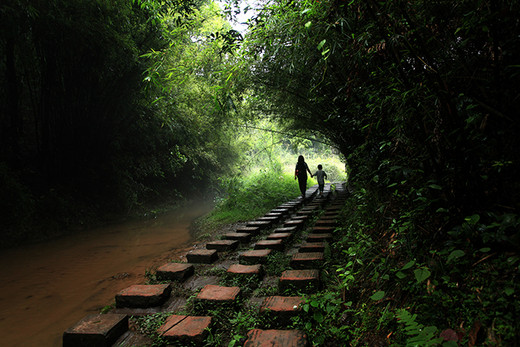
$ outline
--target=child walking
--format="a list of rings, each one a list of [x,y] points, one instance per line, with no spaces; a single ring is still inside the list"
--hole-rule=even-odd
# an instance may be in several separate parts
[[[327,178],[327,174],[322,170],[323,168],[321,164],[318,165],[318,170],[310,177],[315,176],[316,176],[318,181],[320,196],[324,195],[323,194],[325,181],[325,178]]]

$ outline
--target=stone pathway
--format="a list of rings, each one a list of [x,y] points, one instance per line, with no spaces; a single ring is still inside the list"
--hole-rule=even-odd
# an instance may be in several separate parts
[[[213,306],[225,305],[233,311],[234,305],[256,302],[258,311],[279,329],[254,329],[249,331],[243,346],[311,346],[305,332],[289,329],[290,318],[299,313],[303,298],[295,293],[312,293],[320,289],[320,270],[324,261],[324,252],[328,244],[332,240],[337,223],[336,219],[346,197],[344,185],[336,183],[334,192],[326,185],[323,196],[317,196],[317,186],[308,189],[305,201],[300,197],[283,204],[255,220],[245,223],[234,232],[221,235],[220,239],[207,242],[204,249],[193,249],[187,253],[185,263],[167,263],[157,268],[155,275],[160,284],[134,285],[115,294],[116,307],[106,314],[92,315],[86,317],[65,332],[63,336],[63,346],[144,346],[152,344],[150,338],[129,327],[129,317],[148,315],[161,312],[172,313],[156,333],[170,343],[178,345],[202,345],[213,327],[215,318],[208,313]],[[286,268],[279,268],[280,276],[267,276],[264,268],[269,262],[269,257],[277,254],[285,255],[291,259]],[[254,283],[260,288],[269,288],[274,285],[278,295],[266,296],[255,296],[245,289]],[[197,293],[193,301],[205,315],[179,314],[187,309],[188,298],[182,293]],[[222,276],[237,279],[238,286],[220,285]]]

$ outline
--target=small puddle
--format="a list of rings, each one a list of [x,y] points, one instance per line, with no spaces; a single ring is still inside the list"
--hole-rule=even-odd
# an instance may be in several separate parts
[[[198,202],[148,221],[132,222],[84,231],[48,242],[3,251],[0,255],[0,325],[1,344],[5,346],[62,346],[62,333],[88,314],[97,313],[106,305],[114,302],[115,295],[121,290],[131,285],[145,282],[145,271],[154,269],[171,259],[177,259],[189,250],[194,241],[189,230],[191,222],[196,218],[209,212],[213,206],[209,204]]]

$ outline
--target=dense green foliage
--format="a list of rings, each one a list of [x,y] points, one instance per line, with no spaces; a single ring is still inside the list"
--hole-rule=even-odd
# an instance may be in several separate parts
[[[0,209],[2,216],[2,245],[39,239],[63,232],[66,227],[74,227],[104,218],[108,214],[118,215],[138,212],[141,206],[204,191],[237,157],[230,129],[225,127],[227,110],[219,105],[220,99],[214,96],[215,79],[210,78],[211,74],[222,69],[218,53],[221,43],[206,38],[212,30],[219,30],[227,24],[214,6],[203,1],[92,1],[88,0],[31,2],[16,0],[8,0],[0,5],[2,21],[0,35],[0,79],[3,92],[0,96]]]
[[[342,270],[353,261],[348,252],[349,247],[366,243],[358,252],[375,252],[359,259],[364,265],[356,278],[373,274],[378,295],[399,283],[398,291],[390,296],[392,315],[401,306],[417,316],[398,313],[410,329],[435,323],[440,329],[459,329],[466,340],[474,338],[472,327],[480,325],[479,342],[518,344],[514,317],[518,311],[518,289],[513,285],[518,273],[519,236],[518,231],[519,160],[518,115],[518,56],[520,52],[519,4],[514,1],[459,1],[455,2],[423,1],[281,1],[269,1],[253,19],[240,58],[245,69],[237,84],[238,90],[255,90],[258,111],[277,117],[290,128],[320,133],[334,144],[346,158],[351,171],[350,180],[356,192],[363,195],[357,213],[348,219],[345,240],[339,249],[346,254]],[[376,319],[381,334],[385,311],[358,311],[349,313],[361,319],[359,327],[376,326],[363,320]],[[371,345],[382,336],[362,329],[343,336]],[[398,273],[398,281],[385,282],[391,271]],[[411,273],[398,272],[405,264],[411,264]],[[386,248],[393,256],[377,254]],[[385,273],[373,268],[380,262]],[[380,243],[383,237],[389,238],[386,247]]]

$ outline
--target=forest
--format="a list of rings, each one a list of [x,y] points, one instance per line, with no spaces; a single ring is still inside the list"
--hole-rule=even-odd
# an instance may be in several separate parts
[[[4,0],[0,6],[0,206],[2,247],[48,239],[75,228],[139,214],[194,195],[230,197],[232,183],[245,178],[254,166],[263,166],[275,176],[283,172],[282,155],[295,157],[303,151],[341,157],[347,169],[350,198],[343,212],[342,241],[335,244],[330,288],[312,298],[315,314],[302,325],[316,345],[518,345],[520,303],[519,167],[520,51],[520,3],[512,0],[411,1],[339,0],[271,0],[214,2],[210,0]],[[247,31],[238,31],[231,25],[248,12]]]

